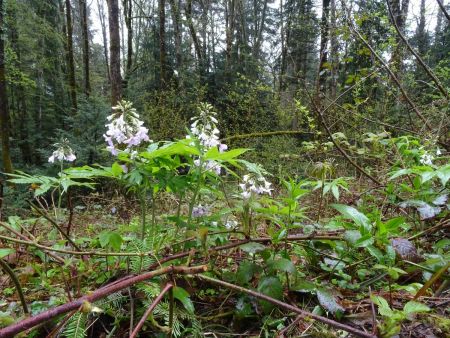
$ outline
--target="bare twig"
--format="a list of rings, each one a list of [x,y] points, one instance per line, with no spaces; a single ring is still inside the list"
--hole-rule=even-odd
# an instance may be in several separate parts
[[[442,1],[440,0],[436,0],[440,8],[444,14],[448,21],[449,20],[450,22],[450,16],[445,7]]]
[[[242,292],[257,298],[271,303],[279,307],[293,312],[298,314],[318,321],[337,329],[343,330],[352,334],[358,337],[369,338],[376,338],[376,336],[357,329],[355,328],[330,319],[328,318],[317,315],[294,306],[278,300],[258,292],[248,289],[226,282],[210,277],[203,275],[196,275],[195,277],[202,280],[215,284],[240,292]]]
[[[342,5],[347,14],[346,17],[349,27],[352,33],[368,48],[372,54],[384,67],[388,72],[390,76],[399,89],[403,96],[407,102],[409,104],[416,114],[422,121],[427,128],[431,131],[433,130],[429,123],[422,114],[417,107],[410,98],[401,84],[399,80],[394,73],[383,59],[364,38],[361,34],[356,28],[353,22],[350,17],[350,12],[345,4],[344,0],[341,0]]]
[[[33,203],[29,202],[30,206],[43,217],[51,223],[77,251],[81,251],[81,250],[74,242],[67,233],[63,231],[63,229],[59,226],[57,222],[50,217],[46,212],[40,209],[36,206]]]
[[[443,86],[437,77],[429,67],[425,63],[418,53],[414,50],[405,37],[398,26],[393,14],[391,6],[389,0],[386,0],[386,2],[390,18],[397,32],[397,33],[408,49],[415,57],[416,59],[425,71],[434,82],[439,90],[444,96],[448,101],[449,97],[448,92]]]
[[[305,86],[306,93],[310,98],[311,103],[319,118],[319,119],[327,133],[331,141],[339,152],[343,155],[346,160],[362,174],[371,180],[378,185],[380,186],[383,184],[377,179],[371,175],[355,162],[354,162],[346,152],[339,144],[339,143],[334,140],[332,133],[326,122],[322,112],[309,92],[307,91]]]
[[[144,324],[147,319],[150,315],[154,309],[160,302],[165,294],[173,287],[173,283],[168,283],[163,289],[161,292],[147,309],[143,315],[133,331],[130,335],[130,338],[135,338]]]
[[[121,282],[106,286],[76,300],[45,311],[35,316],[27,318],[19,322],[2,329],[0,329],[0,337],[5,338],[13,337],[17,334],[54,318],[65,313],[78,309],[85,302],[91,303],[107,296],[111,294],[122,290],[137,283],[162,275],[170,273],[177,274],[195,274],[205,272],[208,268],[204,265],[199,266],[188,267],[184,266],[170,266],[148,272],[122,280]]]

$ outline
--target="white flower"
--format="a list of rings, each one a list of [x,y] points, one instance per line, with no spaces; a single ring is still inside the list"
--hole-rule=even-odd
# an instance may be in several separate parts
[[[238,225],[238,222],[234,220],[230,220],[226,222],[224,226],[226,226],[224,227],[230,230],[235,229],[236,229]]]
[[[243,183],[239,184],[239,186],[242,190],[241,194],[244,199],[249,199],[253,193],[258,194],[271,194],[272,189],[271,187],[271,183],[267,181],[264,177],[260,175],[255,178],[247,174],[243,176]]]
[[[151,142],[148,135],[148,129],[143,126],[143,121],[139,120],[139,115],[133,107],[132,109],[132,103],[125,101],[120,101],[116,107],[113,107],[114,113],[108,116],[107,120],[111,122],[105,125],[108,128],[105,134],[103,135],[106,142],[108,144],[107,149],[115,157],[120,149],[120,145],[125,145],[125,151],[130,152],[131,148],[138,146],[143,142]]]
[[[52,153],[48,160],[49,163],[54,163],[55,161],[56,160],[60,162],[65,161],[69,162],[73,162],[76,158],[76,157],[72,149],[69,145],[69,141],[67,139],[63,139],[61,143],[57,143],[53,145],[58,148]]]
[[[434,158],[431,154],[425,153],[422,155],[421,156],[419,162],[425,165],[430,165],[434,164],[432,162]]]
[[[437,148],[436,153],[437,156],[440,156],[442,153],[440,149],[441,148]]]

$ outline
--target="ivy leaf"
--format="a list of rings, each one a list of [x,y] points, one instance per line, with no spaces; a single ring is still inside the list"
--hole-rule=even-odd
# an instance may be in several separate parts
[[[362,226],[368,231],[370,231],[371,227],[369,219],[363,213],[359,212],[356,208],[349,206],[341,204],[332,204],[331,206],[341,213],[344,217],[348,218],[354,221],[357,225]]]
[[[258,287],[258,291],[270,297],[277,299],[281,299],[283,294],[283,288],[281,283],[278,277],[268,276],[270,277],[265,277],[260,280]],[[266,301],[260,301],[262,308],[265,313],[269,313],[273,309],[274,305]]]
[[[180,301],[188,312],[193,313],[195,309],[188,292],[184,289],[180,287],[176,286],[173,289],[173,296]]]

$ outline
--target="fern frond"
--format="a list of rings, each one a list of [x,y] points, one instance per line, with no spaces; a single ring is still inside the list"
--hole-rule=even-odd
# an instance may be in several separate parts
[[[70,318],[63,332],[63,336],[67,338],[84,338],[87,336],[86,334],[88,318],[87,319],[87,314],[79,312],[77,312]]]

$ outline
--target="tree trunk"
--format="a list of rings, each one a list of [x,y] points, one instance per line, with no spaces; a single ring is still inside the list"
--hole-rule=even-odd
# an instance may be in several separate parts
[[[70,0],[65,0],[66,10],[66,17],[67,39],[67,56],[68,74],[69,90],[72,106],[72,111],[74,114],[77,110],[77,95],[76,90],[75,67],[74,63],[73,42],[73,35],[72,14],[72,9]]]
[[[158,0],[159,24],[159,40],[160,52],[159,56],[160,64],[160,87],[163,88],[166,86],[167,80],[167,57],[165,37],[165,0]]]
[[[189,29],[191,37],[193,41],[194,46],[198,61],[199,65],[202,65],[202,53],[200,44],[193,24],[192,17],[192,0],[188,0],[186,6],[185,11]]]
[[[330,3],[331,10],[330,23],[330,52],[331,72],[330,87],[330,91],[331,99],[335,99],[337,90],[337,80],[339,64],[339,59],[338,38],[337,25],[336,4],[336,0],[331,0]]]
[[[126,63],[125,76],[124,87],[126,87],[128,83],[128,79],[130,75],[133,63],[133,36],[132,13],[132,0],[123,0],[124,19],[127,30],[127,54]]]
[[[176,65],[176,69],[180,70],[182,65],[182,55],[181,48],[182,38],[181,25],[180,4],[180,0],[169,0],[172,10],[171,9],[172,20],[174,24],[174,38]]]
[[[108,10],[109,27],[110,43],[110,63],[111,85],[111,103],[114,107],[120,100],[122,96],[122,83],[120,59],[120,38],[119,15],[119,11],[118,0],[107,0]]]
[[[319,64],[319,70],[317,84],[317,94],[325,91],[327,76],[327,69],[326,64],[328,61],[328,51],[329,29],[329,22],[330,4],[330,0],[323,0],[322,3],[321,33],[320,45]]]
[[[90,79],[90,75],[89,60],[90,60],[89,41],[88,20],[87,5],[86,0],[79,0],[80,12],[80,16],[82,31],[82,50],[83,54],[84,88],[84,92],[87,97],[89,97],[91,90]]]
[[[4,51],[5,43],[4,39],[5,37],[4,16],[3,9],[3,0],[0,0],[0,128],[1,132],[2,152],[2,158],[3,166],[2,171],[6,173],[12,173],[13,171],[12,163],[11,159],[9,138],[10,136],[10,126],[8,104],[6,88],[5,63],[5,55]]]
[[[265,24],[268,4],[268,0],[264,0],[264,3],[262,12],[260,22],[258,23],[256,15],[255,16],[255,40],[252,53],[254,58],[257,59],[259,58],[263,32]],[[255,5],[256,7],[256,3],[255,1]]]
[[[108,81],[108,83],[112,83],[111,82],[110,70],[109,65],[108,44],[106,28],[106,21],[104,9],[102,0],[97,0],[98,12],[102,35],[103,43],[103,49],[105,60],[106,69]]]
[[[232,49],[235,32],[235,0],[226,0],[226,5],[225,9],[226,11],[225,15],[226,23],[226,64],[225,66],[228,73],[231,67],[232,55]]]
[[[389,0],[392,10],[393,18],[403,36],[405,33],[405,27],[406,19],[408,11],[409,4],[409,0]],[[394,49],[390,63],[391,63],[394,74],[400,80],[403,68],[403,60],[404,48],[403,43],[399,34],[396,34],[396,48]]]

